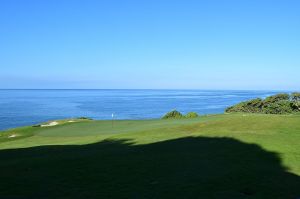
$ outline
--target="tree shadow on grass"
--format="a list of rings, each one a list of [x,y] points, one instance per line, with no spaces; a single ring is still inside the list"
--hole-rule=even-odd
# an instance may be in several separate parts
[[[295,199],[300,196],[300,178],[286,171],[276,153],[266,151],[257,145],[243,143],[237,140],[228,138],[188,137],[142,145],[134,145],[128,140],[108,140],[93,144],[74,146],[45,146],[22,149],[4,150],[0,151],[0,198],[194,198],[221,198],[227,199],[246,198],[283,199],[288,198]]]

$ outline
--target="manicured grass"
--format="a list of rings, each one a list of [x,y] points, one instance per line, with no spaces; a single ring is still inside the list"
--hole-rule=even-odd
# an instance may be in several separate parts
[[[272,115],[227,114],[223,115],[213,115],[190,119],[166,120],[116,121],[94,121],[82,120],[71,123],[65,121],[56,126],[48,127],[25,127],[0,133],[0,198],[226,198],[276,198],[280,199],[288,198],[295,199],[300,197],[300,115]]]

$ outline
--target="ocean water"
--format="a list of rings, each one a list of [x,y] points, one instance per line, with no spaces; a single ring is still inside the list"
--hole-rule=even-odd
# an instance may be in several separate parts
[[[226,107],[242,101],[258,97],[263,98],[278,92],[275,91],[232,91],[200,90],[0,90],[0,130],[27,125],[31,125],[50,120],[85,116],[95,119],[111,119],[112,112],[116,119],[148,119],[159,118],[165,113],[171,110],[176,109],[184,113],[194,111],[200,114],[206,114],[223,113]]]

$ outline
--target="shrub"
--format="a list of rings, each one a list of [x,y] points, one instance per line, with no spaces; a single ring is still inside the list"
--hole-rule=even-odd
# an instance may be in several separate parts
[[[263,112],[267,114],[281,114],[292,113],[293,111],[293,105],[290,100],[291,98],[292,97],[288,94],[285,94],[281,93],[283,94],[279,94],[271,96],[266,98],[263,103],[264,103],[263,108]]]
[[[290,95],[289,94],[281,93],[282,94],[278,94],[271,96],[267,97],[264,101],[264,105],[265,104],[273,103],[281,101],[286,101],[290,99]]]
[[[239,103],[239,104],[232,106],[226,109],[226,112],[241,112],[254,113],[258,113],[262,112],[263,100],[259,98],[258,98],[256,99],[255,99]]]
[[[256,113],[277,114],[286,114],[300,111],[300,93],[292,93],[291,95],[282,93],[276,95],[270,96],[263,100],[259,98],[239,103],[226,109],[225,111],[229,113],[232,112]]]
[[[190,112],[186,114],[185,117],[188,118],[196,118],[200,116],[195,112]]]
[[[268,104],[265,106],[264,107],[264,113],[269,114],[285,114],[292,113],[293,111],[293,106],[292,106],[293,104],[289,101],[281,101],[277,102]]]
[[[93,120],[91,118],[85,117],[79,117],[76,119],[89,120]]]
[[[175,110],[174,110],[170,112],[169,112],[162,117],[162,119],[177,119],[184,118],[184,117],[179,111]]]
[[[299,92],[295,92],[291,94],[292,104],[293,109],[296,111],[300,111],[300,94]]]
[[[299,92],[295,92],[291,94],[291,97],[292,101],[300,101],[300,93]]]
[[[298,112],[300,111],[300,102],[294,102],[293,101],[292,106],[293,111]]]

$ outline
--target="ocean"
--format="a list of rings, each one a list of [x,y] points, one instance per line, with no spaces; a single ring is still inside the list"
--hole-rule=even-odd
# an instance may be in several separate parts
[[[239,102],[250,99],[259,97],[264,98],[270,95],[279,93],[275,91],[244,91],[212,90],[103,90],[98,90],[0,90],[0,130],[22,126],[31,125],[50,120],[68,118],[83,117],[81,116],[97,119],[110,120],[113,113],[116,119],[150,119],[159,118],[167,112],[175,109],[183,113],[194,111],[200,114],[210,114],[223,113],[226,108]]]

